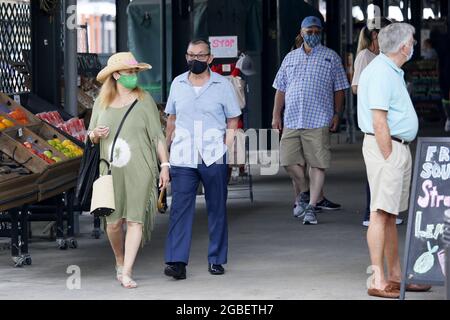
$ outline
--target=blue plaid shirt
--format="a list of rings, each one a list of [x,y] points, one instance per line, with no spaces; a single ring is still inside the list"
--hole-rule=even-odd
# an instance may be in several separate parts
[[[274,88],[285,93],[284,127],[291,129],[309,129],[325,127],[329,126],[334,114],[334,92],[349,89],[349,84],[341,59],[337,53],[324,46],[320,45],[312,49],[311,53],[307,55],[302,47],[291,52],[286,56],[278,72],[273,85]]]

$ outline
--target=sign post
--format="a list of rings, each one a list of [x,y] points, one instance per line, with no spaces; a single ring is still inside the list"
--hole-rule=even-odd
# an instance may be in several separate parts
[[[438,286],[445,285],[448,267],[445,262],[446,250],[448,258],[448,247],[445,241],[445,213],[450,207],[450,138],[418,138],[409,209],[409,217],[405,250],[403,274],[401,285],[400,299],[405,299],[406,284],[426,284]],[[447,286],[447,295],[449,290]]]
[[[238,57],[238,36],[218,36],[216,37],[209,37],[209,41],[211,45],[211,51],[215,58],[234,58]]]

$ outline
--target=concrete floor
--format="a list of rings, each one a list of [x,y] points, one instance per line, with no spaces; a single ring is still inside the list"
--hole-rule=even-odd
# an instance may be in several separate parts
[[[305,226],[292,217],[292,193],[290,181],[283,171],[276,176],[256,176],[254,183],[255,202],[251,205],[248,200],[229,199],[229,262],[224,276],[211,276],[207,271],[207,223],[204,203],[200,196],[195,224],[187,281],[175,281],[163,275],[164,261],[164,245],[168,222],[168,215],[159,215],[152,240],[139,254],[134,273],[139,286],[137,290],[124,290],[114,279],[114,262],[112,253],[105,235],[99,240],[91,239],[92,217],[81,216],[81,234],[78,238],[80,248],[60,251],[54,243],[42,238],[35,238],[29,246],[34,265],[13,269],[8,250],[0,250],[0,300],[11,299],[178,299],[182,300],[213,299],[237,300],[244,299],[371,299],[366,293],[367,269],[370,263],[366,243],[366,229],[361,226],[362,212],[365,205],[365,175],[360,142],[354,145],[342,144],[346,137],[342,136],[340,145],[333,138],[333,164],[328,173],[325,192],[327,197],[343,204],[342,211],[318,214],[319,226]],[[69,276],[66,272],[70,265],[80,266],[81,274],[81,290],[69,290],[65,284]],[[406,299],[444,299],[444,288],[434,287],[430,293],[408,293]],[[403,247],[406,229],[406,223],[399,230]],[[9,240],[0,238],[0,247]]]

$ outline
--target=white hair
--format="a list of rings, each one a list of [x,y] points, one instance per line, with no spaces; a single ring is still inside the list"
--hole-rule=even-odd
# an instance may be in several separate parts
[[[408,42],[412,38],[415,33],[415,29],[412,25],[405,23],[393,23],[381,29],[378,36],[378,40],[381,52],[385,54],[394,53],[398,52],[402,46]]]

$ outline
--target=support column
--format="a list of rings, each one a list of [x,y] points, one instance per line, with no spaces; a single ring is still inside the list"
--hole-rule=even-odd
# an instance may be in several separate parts
[[[441,1],[441,8],[442,16],[446,16],[447,18],[447,32],[450,33],[450,1],[446,0],[448,1]]]
[[[342,35],[341,34],[341,21],[340,8],[341,0],[327,0],[326,5],[326,12],[327,20],[326,18],[327,23],[326,28],[326,46],[334,50],[339,53],[341,53],[340,44]]]
[[[412,14],[411,19],[411,23],[415,28],[416,29],[415,38],[417,40],[417,44],[415,48],[414,49],[414,54],[413,59],[419,58],[420,57],[421,49],[421,41],[422,43],[421,34],[421,25],[423,13],[423,1],[421,0],[417,0],[419,1],[411,1],[411,12]]]
[[[161,16],[160,20],[161,26],[160,25],[161,35],[161,46],[160,50],[161,54],[161,102],[167,102],[167,50],[166,17],[166,0],[160,0],[160,12]]]
[[[402,10],[403,15],[404,19],[404,22],[408,22],[409,20],[408,14],[409,10],[408,11],[409,7],[409,2],[411,1],[407,0],[403,0],[404,6]]]
[[[78,90],[77,81],[78,77],[77,64],[77,25],[76,10],[77,0],[64,0],[65,8],[64,35],[65,33],[64,52],[64,108],[66,112],[75,117],[78,116]]]
[[[55,9],[55,13],[50,15],[41,10],[38,1],[31,1],[31,35],[32,47],[31,51],[32,57],[32,92],[41,98],[58,107],[61,107],[61,86],[60,82],[61,66],[61,22],[60,7]]]
[[[127,8],[131,0],[116,0],[116,52],[124,52],[128,51],[128,21]]]
[[[344,9],[345,15],[344,19],[346,46],[344,58],[344,65],[346,69],[346,72],[350,81],[351,76],[353,73],[353,20],[352,11],[353,1],[351,0],[344,0]],[[347,127],[348,143],[356,143],[355,128],[355,115],[353,101],[353,96],[352,91],[350,88],[346,93],[346,108],[345,112],[347,121]]]

